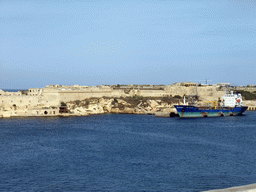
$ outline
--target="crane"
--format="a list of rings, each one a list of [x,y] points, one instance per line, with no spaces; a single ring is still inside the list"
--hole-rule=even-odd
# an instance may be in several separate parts
[[[217,102],[215,101],[205,101],[205,103],[214,103],[215,107],[216,110],[217,107]]]

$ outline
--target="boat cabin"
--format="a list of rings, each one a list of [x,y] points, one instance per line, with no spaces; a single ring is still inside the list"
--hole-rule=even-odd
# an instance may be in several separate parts
[[[222,103],[224,107],[230,107],[241,106],[243,105],[242,101],[242,97],[240,93],[236,94],[233,93],[233,91],[230,92],[232,93],[224,95],[222,98]]]

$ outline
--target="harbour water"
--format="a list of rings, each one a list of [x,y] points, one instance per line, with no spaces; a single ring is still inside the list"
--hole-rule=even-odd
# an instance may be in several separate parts
[[[179,118],[159,118],[148,115],[116,115],[112,114],[81,117],[20,118],[0,119],[0,190],[5,191],[201,191],[213,189],[217,189],[256,183],[256,112],[245,112],[243,116],[183,119]]]

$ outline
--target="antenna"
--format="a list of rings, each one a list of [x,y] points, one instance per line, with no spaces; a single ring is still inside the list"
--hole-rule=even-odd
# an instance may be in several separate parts
[[[205,82],[206,86],[208,82],[213,80],[204,79],[206,80],[193,80],[195,81],[190,80],[190,82],[198,82],[199,85],[199,82]]]

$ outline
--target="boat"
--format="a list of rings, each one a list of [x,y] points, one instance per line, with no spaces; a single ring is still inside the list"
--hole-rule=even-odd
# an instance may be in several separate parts
[[[243,106],[242,97],[241,93],[235,94],[234,94],[232,90],[231,93],[228,93],[223,96],[222,95],[222,100],[219,100],[218,105],[216,101],[206,101],[207,106],[197,106],[193,104],[193,98],[192,100],[192,104],[190,104],[186,105],[185,98],[184,96],[184,104],[182,105],[174,105],[180,117],[184,118],[189,117],[207,117],[228,116],[236,116],[240,115],[247,110],[248,106]],[[208,103],[214,103],[214,107],[210,107]]]

